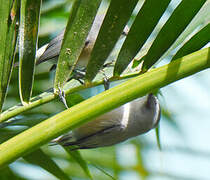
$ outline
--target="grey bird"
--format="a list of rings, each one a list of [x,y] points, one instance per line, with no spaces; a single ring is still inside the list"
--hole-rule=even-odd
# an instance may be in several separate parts
[[[83,79],[85,75],[85,71],[90,58],[91,53],[98,35],[101,26],[103,22],[104,16],[105,18],[105,13],[101,13],[99,12],[96,16],[94,20],[93,24],[88,35],[83,49],[79,57],[75,68],[73,71],[74,72],[72,76],[68,78],[70,79],[68,80],[74,79],[78,80],[81,84],[84,84]],[[38,65],[42,63],[47,61],[52,63],[53,64],[50,70],[52,70],[56,68],[57,62],[60,52],[65,31],[64,29],[59,35],[50,41],[48,45],[45,45],[45,49],[43,53],[36,61],[36,65]],[[104,86],[105,90],[109,89],[109,81],[105,74],[103,74],[104,84]],[[128,26],[126,25],[122,33],[122,35],[126,36],[129,30]],[[67,106],[64,99],[61,94],[60,96],[61,100],[62,100],[66,107],[68,107]],[[112,63],[107,63],[104,67],[110,66],[111,64]]]
[[[105,14],[103,13],[98,13],[96,16],[92,26],[86,40],[85,45],[81,53],[78,61],[76,67],[78,69],[84,69],[87,65],[93,48],[98,34],[104,18]],[[52,62],[53,64],[57,64],[58,57],[60,52],[65,30],[63,30],[59,35],[50,41],[42,55],[37,59],[36,63],[37,65],[46,61]],[[128,26],[126,26],[122,34],[126,36],[129,30]]]
[[[159,122],[160,118],[160,106],[157,98],[154,95],[150,94],[132,101],[122,106],[102,115],[91,121],[75,129],[70,132],[55,139],[53,142],[64,146],[71,146],[70,150],[81,149],[86,149],[102,147],[106,146],[110,146],[124,141],[128,139],[139,135],[147,132],[152,129],[156,127]]]

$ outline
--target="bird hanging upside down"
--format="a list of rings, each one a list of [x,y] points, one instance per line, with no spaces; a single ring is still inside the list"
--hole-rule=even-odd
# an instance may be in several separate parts
[[[145,133],[154,128],[158,125],[160,118],[160,108],[158,100],[154,95],[150,94],[132,101],[122,106],[102,115],[87,123],[71,131],[71,132],[61,136],[52,141],[54,143],[59,144],[65,146],[71,146],[71,150],[80,149],[85,149],[109,146],[122,142],[128,139],[139,135]]]

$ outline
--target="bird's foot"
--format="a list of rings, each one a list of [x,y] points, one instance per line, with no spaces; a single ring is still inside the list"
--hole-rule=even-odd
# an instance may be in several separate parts
[[[59,95],[60,100],[63,102],[64,106],[68,109],[69,108],[67,104],[65,96],[65,92],[63,90],[62,91],[60,87],[58,87],[59,91],[58,95]]]

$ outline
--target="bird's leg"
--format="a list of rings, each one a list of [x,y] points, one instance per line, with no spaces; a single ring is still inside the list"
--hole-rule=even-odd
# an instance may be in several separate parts
[[[67,80],[69,81],[73,79],[77,80],[78,81],[83,85],[84,85],[84,80],[83,80],[85,76],[85,69],[83,70],[78,70],[74,69],[73,71],[73,75]]]
[[[109,79],[106,75],[104,71],[104,69],[108,67],[112,67],[114,65],[112,60],[111,62],[105,63],[102,67],[100,71],[103,75],[104,85],[105,90],[108,90],[110,87],[110,83]]]
[[[110,88],[110,83],[109,79],[106,75],[103,69],[102,69],[99,71],[103,74],[103,78],[104,82],[103,80],[104,89],[107,90]]]
[[[78,69],[76,69],[72,72],[74,72],[73,78],[77,80],[83,85],[84,83],[84,79],[85,75],[86,71],[85,73],[86,69],[85,68],[80,70]]]
[[[63,90],[62,91],[60,87],[58,87],[59,91],[59,95],[58,93],[60,99],[63,103],[66,108],[68,109],[69,108],[67,104],[65,96],[65,92]]]
[[[77,80],[78,81],[83,85],[84,85],[84,80],[85,74],[86,69],[84,68],[85,69],[77,70],[79,69],[74,69],[73,71],[73,75],[67,80],[69,81],[73,79]],[[108,90],[110,87],[110,83],[109,79],[106,75],[104,71],[104,68],[112,66],[112,61],[111,63],[107,63],[103,65],[102,69],[99,71],[103,74],[103,78],[104,82],[103,82],[105,90]],[[65,96],[65,92],[59,87],[58,86],[59,91],[59,95],[58,93],[60,100],[63,102],[64,106],[68,109],[69,108],[66,101]],[[55,69],[57,67],[53,65],[51,69]]]
[[[77,80],[78,81],[83,85],[84,85],[84,79],[86,71],[86,68],[82,68],[84,69],[75,69],[74,68],[72,77],[70,77],[68,81],[69,81],[73,79]],[[104,64],[101,69],[100,71],[103,75],[104,85],[105,90],[108,90],[110,86],[110,82],[104,71],[105,68],[113,66],[113,62],[109,62],[109,63]]]

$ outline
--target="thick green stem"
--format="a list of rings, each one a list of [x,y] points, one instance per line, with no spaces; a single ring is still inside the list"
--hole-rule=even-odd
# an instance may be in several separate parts
[[[29,129],[0,145],[0,167],[5,166],[16,159],[40,146],[61,134],[66,132],[90,120],[99,115],[117,107],[136,98],[144,95],[154,89],[160,88],[178,80],[196,73],[202,70],[206,69],[210,67],[210,48],[206,48],[184,57],[174,61],[167,65],[152,70],[139,76],[133,78],[113,88],[93,97],[62,112]]]

